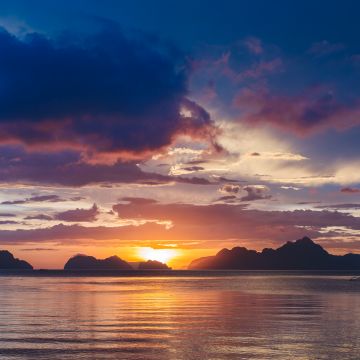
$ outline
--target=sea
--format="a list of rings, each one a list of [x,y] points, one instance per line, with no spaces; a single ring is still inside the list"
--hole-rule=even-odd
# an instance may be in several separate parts
[[[360,280],[349,281],[360,274],[329,272],[200,271],[88,273],[71,273],[45,271],[0,273],[0,360],[31,359],[100,359],[174,360],[239,359],[360,360]]]

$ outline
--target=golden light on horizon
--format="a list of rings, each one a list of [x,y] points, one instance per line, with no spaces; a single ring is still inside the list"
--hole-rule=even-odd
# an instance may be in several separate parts
[[[178,255],[179,251],[174,249],[156,249],[149,247],[143,247],[138,249],[138,255],[145,260],[155,260],[164,263],[166,263],[171,260]]]

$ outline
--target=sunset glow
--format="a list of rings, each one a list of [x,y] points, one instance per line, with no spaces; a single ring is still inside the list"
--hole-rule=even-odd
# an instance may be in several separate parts
[[[6,0],[0,3],[0,79],[6,79],[0,87],[0,248],[30,262],[34,268],[62,269],[69,258],[80,253],[100,259],[115,256],[131,263],[154,260],[171,264],[172,269],[186,269],[193,260],[214,254],[225,248],[244,247],[259,251],[307,236],[333,254],[360,253],[360,48],[355,26],[358,9],[341,3],[333,8],[325,1],[319,8],[319,19],[329,19],[328,25],[317,21],[303,27],[299,14],[309,14],[317,11],[311,2],[278,6],[269,1],[251,2],[229,0],[229,5],[201,0],[191,16],[203,19],[189,27],[187,1],[152,3],[144,1],[115,2],[108,7],[96,1],[51,2],[40,0],[33,6]],[[90,16],[86,24],[77,18],[84,8]],[[269,22],[258,16],[260,10],[269,15]],[[338,12],[342,5],[346,11],[342,20]],[[303,24],[310,22],[306,15]]]
[[[0,0],[0,359],[125,359],[142,360],[315,359],[360,360],[360,0],[100,0]]]
[[[178,251],[173,249],[154,249],[149,247],[139,248],[139,257],[147,261],[148,260],[155,260],[164,263],[166,263],[170,261],[175,257],[178,255]]]

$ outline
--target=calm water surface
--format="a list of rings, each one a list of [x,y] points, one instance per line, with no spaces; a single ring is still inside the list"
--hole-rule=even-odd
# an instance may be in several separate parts
[[[339,275],[309,275],[248,273],[212,275],[199,273],[199,276],[111,277],[58,277],[0,276],[0,359],[180,359],[342,359],[360,359],[360,281],[348,281],[349,276]]]

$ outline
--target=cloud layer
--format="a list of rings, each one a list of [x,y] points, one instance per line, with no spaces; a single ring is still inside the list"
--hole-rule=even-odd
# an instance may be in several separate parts
[[[55,186],[59,185],[71,187],[75,187],[97,183],[107,183],[111,184],[122,183],[129,183],[151,185],[164,184],[176,181],[183,183],[206,185],[210,183],[206,179],[194,177],[186,177],[162,175],[157,173],[142,171],[136,161],[123,161],[119,160],[112,164],[90,163],[83,160],[80,153],[73,151],[43,152],[28,152],[23,147],[15,146],[0,146],[0,183],[11,183],[42,184]],[[22,203],[30,201],[29,199],[16,200]]]
[[[360,219],[347,213],[323,210],[266,211],[249,209],[243,204],[223,204],[203,205],[181,204],[177,203],[163,204],[151,199],[126,197],[121,199],[121,203],[114,205],[113,210],[121,220],[134,220],[130,225],[116,226],[108,226],[98,225],[94,226],[70,225],[59,224],[48,228],[41,228],[10,230],[0,230],[0,237],[3,244],[30,243],[35,242],[57,242],[65,244],[86,243],[98,244],[106,241],[120,245],[136,244],[177,242],[180,247],[190,240],[194,242],[193,247],[215,246],[219,247],[226,243],[250,245],[255,241],[259,246],[270,245],[275,245],[291,239],[296,239],[305,234],[318,239],[338,239],[345,236],[353,241],[358,240],[358,233],[360,229]],[[98,214],[98,208],[94,206],[89,209],[76,209],[58,214],[57,218],[66,221],[86,222],[93,221]]]

